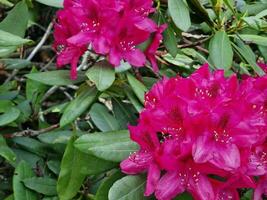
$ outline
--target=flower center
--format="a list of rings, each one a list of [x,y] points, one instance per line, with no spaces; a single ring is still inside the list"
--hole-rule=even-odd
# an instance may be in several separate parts
[[[135,46],[133,41],[129,41],[129,42],[126,41],[122,41],[119,43],[122,50],[125,51],[131,51],[135,49]]]

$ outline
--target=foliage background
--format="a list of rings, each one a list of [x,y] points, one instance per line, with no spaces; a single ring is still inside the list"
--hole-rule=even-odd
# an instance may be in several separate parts
[[[264,75],[264,71],[256,64],[267,60],[267,0],[252,1],[236,0],[168,0],[155,0],[157,11],[152,17],[158,24],[167,23],[169,28],[164,32],[163,42],[157,53],[157,59],[160,64],[160,74],[155,74],[150,67],[138,69],[132,69],[127,62],[115,69],[111,67],[100,57],[92,52],[84,57],[79,66],[79,75],[77,80],[73,81],[69,80],[69,70],[56,70],[55,60],[56,56],[52,48],[53,39],[52,34],[56,11],[63,3],[59,0],[28,0],[22,1],[0,0],[0,79],[1,83],[0,90],[0,199],[31,200],[42,199],[46,200],[91,199],[99,200],[140,199],[148,199],[143,196],[145,181],[145,176],[126,176],[119,171],[119,162],[138,149],[137,145],[130,141],[127,129],[127,124],[135,124],[138,117],[138,112],[142,110],[144,94],[153,84],[164,76],[170,77],[179,74],[186,77],[202,64],[208,62],[213,69],[221,68],[226,70],[226,75],[233,73],[253,75]],[[251,191],[241,191],[243,200],[250,199]],[[189,195],[185,194],[176,199],[191,199]]]

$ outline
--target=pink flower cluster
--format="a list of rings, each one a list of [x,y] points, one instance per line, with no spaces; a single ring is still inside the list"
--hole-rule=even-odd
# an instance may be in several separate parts
[[[154,86],[146,95],[144,109],[141,113],[138,125],[129,127],[132,140],[139,144],[140,150],[121,163],[122,172],[129,174],[148,173],[145,195],[148,196],[154,193],[158,200],[169,200],[186,191],[190,193],[197,200],[238,200],[240,189],[245,188],[254,188],[254,200],[261,200],[263,194],[267,195],[267,76],[254,78],[249,77],[239,82],[235,74],[225,79],[224,71],[220,70],[211,73],[206,64],[187,78],[178,77],[169,79],[165,78]]]
[[[165,25],[158,27],[156,23],[147,16],[155,11],[152,0],[64,0],[64,9],[57,12],[57,21],[54,32],[55,42],[54,46],[58,53],[57,63],[59,67],[71,63],[71,76],[74,80],[77,75],[76,69],[79,59],[91,44],[92,49],[98,54],[107,56],[110,63],[118,67],[123,59],[128,62],[133,66],[140,67],[145,65],[146,59],[150,60],[154,70],[158,70],[155,58],[155,53],[162,38],[161,33],[165,30]],[[143,53],[137,46],[149,40],[152,37],[151,43]]]

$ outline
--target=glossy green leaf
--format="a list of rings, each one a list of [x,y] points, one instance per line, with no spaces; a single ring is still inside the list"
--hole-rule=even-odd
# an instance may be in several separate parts
[[[174,22],[177,27],[184,31],[186,31],[190,28],[191,24],[190,16],[189,12],[189,8],[188,7],[184,1],[185,0],[168,0],[168,6],[170,14]]]
[[[65,85],[69,85],[79,83],[84,81],[85,80],[85,76],[81,73],[78,73],[78,76],[76,80],[71,80],[70,77],[70,72],[67,70],[58,70],[54,71],[42,72],[27,74],[26,77],[32,80],[34,80],[43,83],[43,84],[55,86],[55,85],[60,86]]]
[[[3,114],[0,115],[0,126],[3,126],[8,124],[14,121],[19,117],[20,113],[21,112],[17,109],[13,107],[14,108],[12,108],[8,110]]]
[[[267,38],[266,36],[252,35],[246,34],[243,34],[239,35],[244,41],[254,43],[258,45],[267,46]]]
[[[22,181],[27,178],[35,177],[34,176],[34,174],[30,166],[24,161],[21,161],[17,167],[16,167],[13,178],[13,183],[14,199],[17,200],[37,200],[38,198],[36,193],[31,190],[27,189],[24,185]]]
[[[56,183],[57,183],[55,179],[50,178],[46,177],[30,177],[32,178],[27,178],[23,180],[24,185],[28,188],[42,194],[52,196],[57,194],[56,187]]]
[[[113,174],[106,178],[105,179],[99,187],[95,196],[95,200],[108,200],[108,194],[110,189],[114,183],[115,182],[119,179],[123,177],[124,175],[119,171],[114,172]]]
[[[97,158],[93,156],[88,155],[76,149],[73,144],[76,137],[72,137],[69,142],[65,151],[61,164],[61,168],[57,185],[58,196],[60,197],[60,200],[70,200],[76,195],[80,188],[83,182],[84,178],[88,175],[97,174],[113,168],[115,165],[114,163],[105,161]]]
[[[47,165],[50,170],[55,174],[58,175],[60,172],[60,161],[56,160],[51,160],[47,162]]]
[[[134,92],[142,104],[143,102],[144,104],[144,97],[145,93],[149,90],[143,85],[145,84],[142,83],[133,76],[132,74],[128,73],[127,74],[128,81]]]
[[[10,149],[6,143],[6,142],[2,135],[0,135],[0,156],[4,157],[6,160],[12,164],[14,164],[16,159],[16,154]]]
[[[1,59],[0,62],[3,62],[5,66],[6,69],[21,69],[26,67],[30,65],[31,63],[31,62],[25,59]]]
[[[113,110],[115,117],[120,125],[121,128],[125,128],[125,130],[128,126],[128,124],[134,125],[136,122],[137,117],[136,116],[134,110],[134,108],[129,104],[127,104],[123,102],[116,98],[113,98],[112,101]]]
[[[209,57],[211,62],[217,69],[221,69],[228,70],[231,68],[233,60],[233,52],[230,40],[226,32],[222,31],[218,31],[214,36],[210,42],[209,47],[210,57]]]
[[[115,79],[115,70],[113,66],[107,62],[106,61],[102,61],[97,63],[86,72],[87,77],[93,82],[94,82],[96,86],[99,91],[103,91],[109,88],[113,83]]]
[[[104,105],[97,103],[95,103],[92,107],[89,113],[95,125],[102,131],[108,131],[117,130],[120,128],[119,124],[115,118],[110,114],[108,110]]]
[[[18,36],[2,30],[0,30],[0,46],[2,47],[17,46],[31,42],[32,41],[28,39],[24,39]]]
[[[108,199],[111,200],[145,200],[144,193],[146,181],[145,177],[141,176],[127,176],[115,182],[111,188],[108,195]]]
[[[53,7],[62,8],[63,6],[63,0],[36,0],[37,2]]]
[[[71,102],[67,107],[64,112],[63,115],[60,120],[60,126],[62,127],[72,122],[73,121],[83,113],[87,110],[97,97],[98,93],[98,92],[95,87],[90,87],[92,88],[84,88],[78,96],[73,100]]]
[[[232,44],[234,48],[240,57],[247,61],[253,69],[259,76],[263,76],[265,74],[263,70],[257,65],[256,61],[256,57],[255,55],[249,46],[244,44],[244,42],[238,39],[237,38],[236,44],[237,42],[237,45],[233,43]]]
[[[119,162],[126,158],[131,154],[129,153],[135,152],[139,149],[138,145],[131,140],[129,134],[129,132],[125,130],[121,131],[116,131],[100,133],[89,134],[81,136],[75,143],[76,147],[83,152],[90,154],[102,159],[117,162]]]
[[[18,36],[20,37],[24,37],[27,28],[29,17],[29,13],[27,5],[25,2],[26,1],[19,1],[15,6],[8,14],[6,18],[0,23],[0,30],[5,31]]]

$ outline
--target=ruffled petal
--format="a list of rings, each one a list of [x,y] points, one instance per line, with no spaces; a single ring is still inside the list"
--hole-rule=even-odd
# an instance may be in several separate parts
[[[155,190],[157,184],[160,178],[160,170],[158,166],[156,165],[158,164],[153,163],[151,164],[150,165],[148,171],[147,182],[146,187],[145,196],[150,196]]]
[[[155,195],[158,200],[170,200],[175,197],[179,194],[183,193],[185,190],[185,188],[183,184],[182,179],[179,175],[179,172],[177,171],[172,171],[168,172],[162,177],[158,183],[156,188]]]

